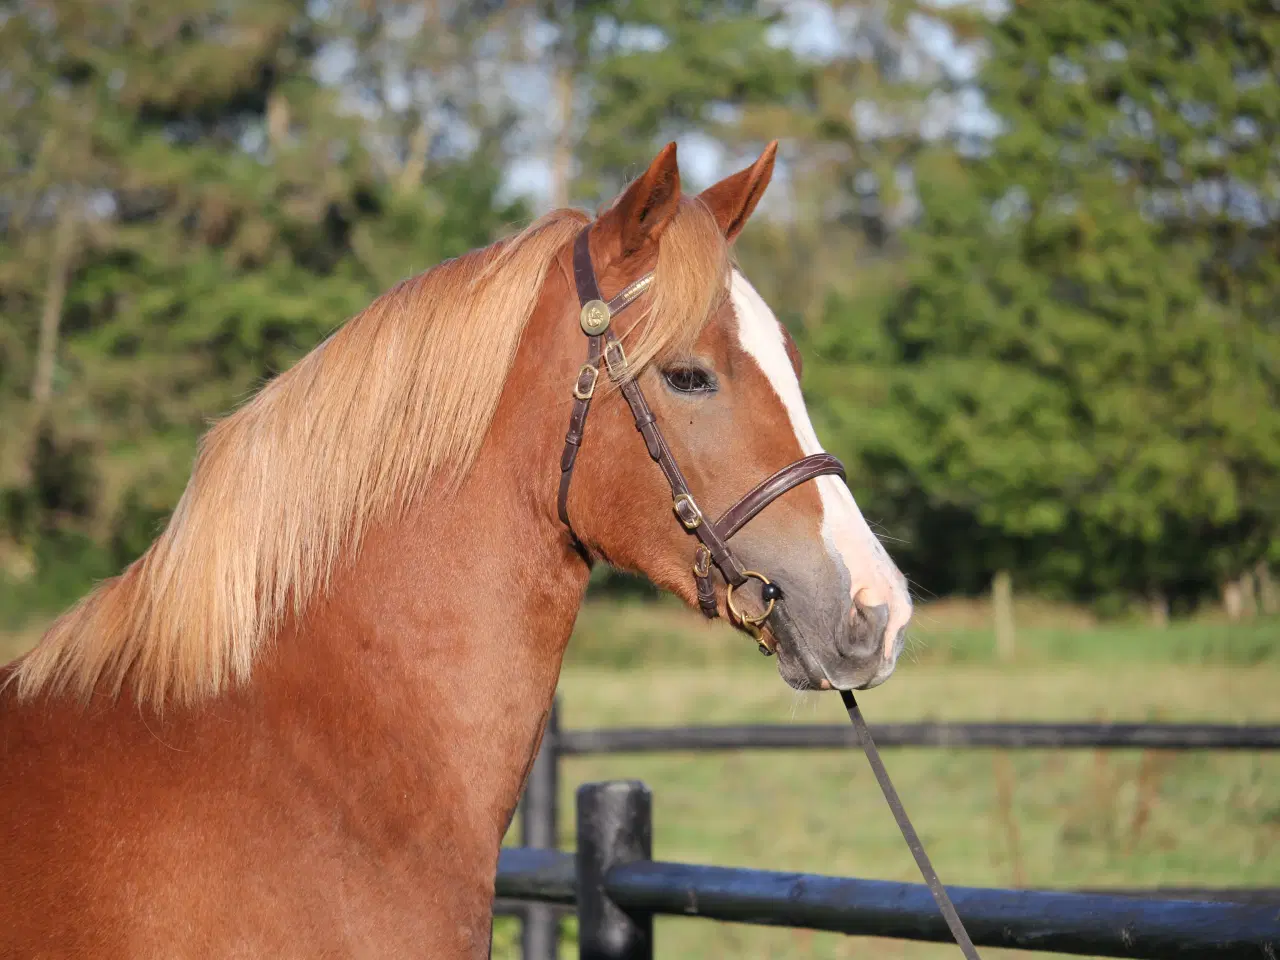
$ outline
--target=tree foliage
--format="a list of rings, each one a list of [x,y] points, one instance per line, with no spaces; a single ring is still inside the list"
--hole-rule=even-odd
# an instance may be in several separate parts
[[[1277,17],[1268,3],[1166,3],[1066,0],[1056,4],[1021,4],[986,29],[992,48],[981,86],[1004,130],[978,158],[933,150],[916,165],[922,207],[899,288],[875,304],[835,303],[817,346],[827,361],[842,365],[858,353],[876,366],[878,403],[831,371],[818,386],[838,430],[855,437],[860,458],[878,484],[881,507],[918,543],[929,579],[943,588],[972,586],[1000,565],[1013,564],[1025,580],[1089,595],[1165,593],[1192,599],[1251,566],[1271,548],[1278,526],[1276,477],[1280,476],[1280,331],[1274,320],[1280,232],[1280,160],[1274,142],[1280,102],[1276,57]]]
[[[930,592],[982,589],[996,569],[1013,568],[1020,585],[1093,599],[1168,596],[1189,607],[1262,559],[1280,563],[1280,151],[1279,14],[1265,0],[1080,0],[1010,5],[1002,12],[905,0],[781,3],[764,0],[542,0],[477,4],[396,0],[175,0],[162,4],[16,0],[0,4],[0,580],[13,608],[58,606],[138,554],[181,493],[199,433],[398,279],[492,239],[555,201],[595,208],[668,139],[680,139],[690,187],[745,163],[772,137],[784,142],[774,187],[739,245],[740,260],[795,335],[806,358],[805,386],[822,439],[849,462],[854,491],[912,577]],[[542,169],[550,195],[519,199],[509,177]]]
[[[5,408],[0,549],[11,576],[38,567],[40,593],[60,593],[58,568],[71,566],[70,578],[110,573],[145,548],[185,484],[195,442],[210,418],[227,412],[394,281],[492,239],[494,231],[525,212],[497,201],[498,167],[468,156],[432,166],[429,177],[410,184],[384,176],[358,115],[340,109],[340,92],[313,76],[328,25],[307,15],[307,4],[277,0],[121,5],[61,0],[18,4],[0,28],[0,73],[6,85],[4,179],[0,188],[0,308],[6,320],[0,344],[0,401]],[[42,352],[56,357],[49,391],[37,385]],[[58,330],[42,342],[41,317],[52,311]]]

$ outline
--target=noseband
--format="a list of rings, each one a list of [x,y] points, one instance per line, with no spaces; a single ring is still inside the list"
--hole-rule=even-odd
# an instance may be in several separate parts
[[[590,257],[588,225],[576,236],[573,254],[573,271],[580,308],[580,325],[588,340],[587,360],[580,369],[573,389],[574,403],[562,456],[558,501],[559,518],[572,531],[566,508],[575,459],[582,442],[585,424],[600,372],[601,361],[626,400],[651,458],[659,465],[671,489],[673,512],[686,531],[698,538],[692,566],[699,606],[707,619],[719,616],[711,569],[713,563],[727,582],[726,604],[730,619],[753,636],[766,656],[774,651],[761,632],[783,594],[780,587],[763,574],[746,568],[736,558],[727,541],[774,500],[796,486],[823,475],[846,476],[840,460],[826,453],[810,455],[788,465],[757,485],[714,521],[706,517],[689,489],[636,379],[632,375],[621,343],[610,320],[630,306],[653,284],[653,272],[635,281],[606,303],[602,297]],[[762,613],[752,614],[741,608],[733,593],[750,579],[758,579],[766,606]]]

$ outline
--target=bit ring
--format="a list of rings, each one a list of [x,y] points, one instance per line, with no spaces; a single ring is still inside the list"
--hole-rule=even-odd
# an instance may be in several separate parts
[[[776,599],[772,597],[767,601],[767,605],[762,614],[752,616],[739,609],[735,603],[734,595],[735,585],[730,583],[727,588],[726,599],[728,608],[732,616],[740,623],[749,628],[757,628],[769,618],[776,606]],[[743,573],[744,577],[758,579],[764,586],[773,583],[766,576],[758,572],[746,569]]]

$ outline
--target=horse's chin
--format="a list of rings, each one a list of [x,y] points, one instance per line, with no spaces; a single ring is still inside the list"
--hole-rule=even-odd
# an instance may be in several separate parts
[[[818,657],[813,653],[810,641],[803,635],[799,626],[787,612],[785,604],[779,604],[769,622],[768,632],[774,651],[779,675],[787,685],[798,691],[831,689],[832,685]]]
[[[780,604],[770,622],[769,634],[772,639],[780,678],[795,690],[868,689],[884,682],[892,672],[892,666],[886,671],[877,656],[864,661],[854,662],[833,653],[829,664],[823,656],[824,644],[832,645],[830,638],[807,636],[802,626],[787,614],[785,606]]]

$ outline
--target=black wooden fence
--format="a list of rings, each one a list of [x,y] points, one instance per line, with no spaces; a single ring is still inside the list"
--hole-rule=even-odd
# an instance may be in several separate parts
[[[925,941],[949,941],[950,933],[925,885],[659,862],[652,861],[652,799],[649,790],[636,780],[581,785],[577,793],[577,853],[506,847],[501,854],[497,878],[498,897],[576,907],[581,960],[650,960],[654,955],[653,916],[663,914]],[[1147,958],[1204,957],[1274,959],[1280,952],[1280,906],[1148,899],[1111,895],[950,887],[951,896],[976,945],[1099,956]]]
[[[847,748],[860,746],[855,732],[850,725],[756,725],[679,728],[623,728],[592,730],[561,730],[558,700],[553,707],[539,754],[532,769],[520,804],[521,848],[504,848],[502,856],[508,871],[537,864],[573,875],[569,855],[556,854],[561,757],[599,753]],[[925,722],[872,725],[872,732],[878,747],[1040,749],[1085,748],[1178,750],[1280,750],[1280,726],[1202,724],[960,723]],[[522,917],[522,949],[524,960],[551,960],[556,957],[559,919],[572,899],[516,896],[509,884],[499,887],[498,912]],[[1109,902],[1126,902],[1134,898],[1275,904],[1280,901],[1279,890],[1137,890],[1095,895]],[[1039,903],[1034,897],[1096,896],[1038,891],[976,891],[981,894],[1000,893],[1008,898],[1028,896],[1027,910]],[[841,884],[858,884],[863,894],[879,890],[878,881],[814,879]],[[701,867],[692,869],[724,873],[722,868]],[[947,931],[939,916],[937,930]],[[554,889],[562,895],[568,888],[562,885]],[[919,886],[919,894],[927,897],[927,889]]]

